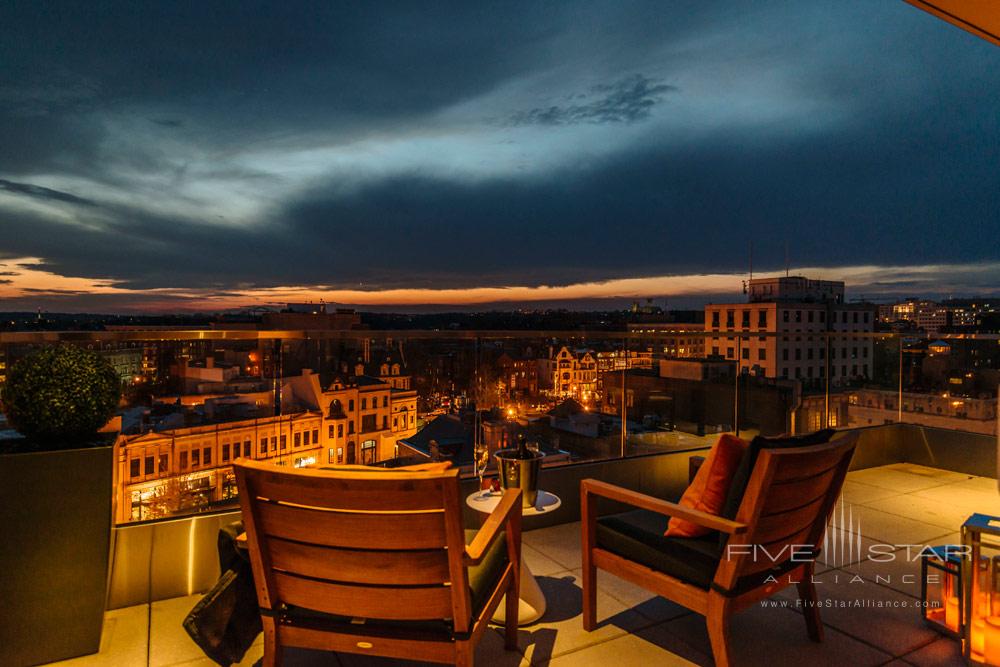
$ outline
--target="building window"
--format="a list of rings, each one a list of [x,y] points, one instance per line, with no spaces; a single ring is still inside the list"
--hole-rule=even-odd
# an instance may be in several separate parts
[[[361,410],[366,410],[367,408],[367,398],[361,398],[360,404]]]
[[[376,420],[378,415],[372,414],[362,415],[361,427],[361,431],[364,433],[375,431],[377,427]]]
[[[293,436],[293,446],[296,447],[300,447],[302,443],[301,442],[301,434],[300,432],[296,432]]]
[[[741,355],[743,360],[749,360],[750,358],[750,349],[748,348],[742,348]]]
[[[788,310],[784,310],[783,312],[782,310],[782,316],[783,322],[787,323],[790,321],[789,318],[789,312]]]
[[[275,436],[271,436],[270,441],[270,448],[273,453],[277,450],[277,437]]]
[[[336,451],[337,451],[336,456],[336,461],[338,464],[343,463],[344,453],[344,451],[342,447],[338,447]]]
[[[148,476],[154,474],[154,457],[150,456],[146,456],[144,460],[144,474]]]
[[[319,429],[313,429],[312,432],[312,444],[319,444]]]
[[[789,359],[789,352],[788,348],[783,348],[782,351],[782,360],[784,361],[788,361]]]
[[[349,399],[348,407],[349,411],[354,411],[355,407],[354,399]]]
[[[800,310],[796,310],[795,313],[795,322],[797,323],[801,323],[802,319],[802,311]]]
[[[801,360],[802,356],[802,352],[801,348],[796,348],[794,352],[795,352],[794,357],[796,361],[797,361]]]
[[[222,462],[228,462],[230,458],[230,446],[228,443],[222,445]]]
[[[813,355],[814,353],[813,348],[808,348],[807,351],[807,357],[808,361],[813,359]]]
[[[251,447],[251,440],[245,440],[243,448],[243,456],[250,458],[252,454]]]
[[[762,361],[767,359],[766,358],[766,350],[765,348],[762,348],[758,349],[758,360]]]
[[[355,430],[354,420],[349,420],[348,423],[348,434],[352,434],[356,431]]]
[[[735,327],[735,310],[727,310],[726,323],[727,328],[731,329]]]
[[[767,310],[759,310],[758,313],[758,328],[767,328]]]
[[[811,324],[814,320],[814,312],[812,311],[808,311],[807,316],[807,321]]]
[[[331,424],[328,427],[328,438],[332,440],[335,436],[335,431],[334,426],[335,425]]]
[[[337,436],[338,438],[342,438],[344,434],[344,425],[342,424],[338,424],[337,427]]]
[[[382,426],[383,430],[388,428],[388,416],[384,415],[383,414]]]
[[[135,458],[130,460],[130,478],[136,478],[140,477],[140,471],[141,462],[139,458]]]
[[[280,449],[284,451],[287,447],[287,437],[285,434],[281,434],[283,435],[280,435]]]
[[[720,326],[720,315],[719,311],[712,311],[712,327],[717,328]]]
[[[376,440],[369,440],[363,441],[361,445],[361,463],[364,465],[373,465],[376,461]]]
[[[742,328],[750,328],[750,310],[743,310],[742,313],[741,322]]]
[[[196,467],[200,466],[200,449],[193,449],[191,452],[191,459],[192,467]]]
[[[726,357],[730,359],[734,358],[734,348],[732,347],[727,347],[727,352]]]
[[[266,454],[267,450],[267,438],[260,438],[259,453],[262,455]]]
[[[183,470],[187,469],[188,465],[188,451],[180,451],[179,454],[179,469]]]
[[[383,404],[382,402],[383,407],[388,407],[388,395],[384,395],[383,398]]]
[[[712,346],[711,350],[712,350],[711,354],[715,356],[719,356],[719,347],[717,346]]]
[[[207,466],[212,464],[212,452],[211,448],[204,448],[203,453],[203,464]]]

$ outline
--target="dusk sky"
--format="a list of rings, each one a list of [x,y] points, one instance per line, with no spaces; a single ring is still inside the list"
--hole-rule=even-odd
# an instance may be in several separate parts
[[[736,295],[747,272],[751,240],[755,276],[785,272],[786,245],[792,273],[847,281],[850,297],[1000,295],[1000,49],[901,1],[698,2],[453,3],[389,3],[4,2],[0,16],[0,310],[121,312],[211,309],[309,300],[413,308],[415,304],[496,305],[655,297],[672,305]]]

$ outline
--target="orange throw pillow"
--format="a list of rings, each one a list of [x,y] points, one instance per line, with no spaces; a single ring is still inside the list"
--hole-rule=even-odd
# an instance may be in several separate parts
[[[716,515],[720,514],[734,473],[750,443],[729,434],[723,434],[712,448],[693,480],[677,504]],[[710,534],[710,529],[677,517],[670,517],[665,537],[696,537]]]

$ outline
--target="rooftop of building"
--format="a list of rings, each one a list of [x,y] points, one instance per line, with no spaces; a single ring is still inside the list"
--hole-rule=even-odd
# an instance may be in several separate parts
[[[580,524],[576,521],[536,529],[528,518],[523,536],[522,557],[536,576],[549,606],[541,621],[519,629],[517,652],[505,652],[500,627],[489,629],[476,650],[476,664],[577,666],[596,665],[713,665],[704,618],[602,570],[598,575],[598,629],[588,633],[582,627]],[[919,596],[919,564],[907,558],[902,546],[893,552],[899,557],[889,565],[853,555],[820,558],[816,575],[826,636],[822,643],[810,642],[792,587],[773,598],[775,606],[756,605],[734,616],[731,641],[735,666],[769,666],[786,664],[879,666],[884,665],[963,665],[958,641],[940,635],[925,625],[916,606]],[[850,472],[842,494],[861,526],[862,544],[945,544],[959,542],[958,526],[973,512],[1000,512],[996,480],[906,463],[899,463]],[[202,596],[194,594],[107,611],[100,653],[60,664],[69,667],[100,665],[131,665],[205,667],[214,665],[186,635],[181,622]],[[418,667],[427,663],[382,660],[366,656],[289,650],[285,663],[303,667],[317,665]],[[263,655],[263,645],[260,636],[239,665],[258,665]],[[835,517],[830,532],[840,535],[845,523]],[[856,598],[870,601],[863,609],[847,606]]]

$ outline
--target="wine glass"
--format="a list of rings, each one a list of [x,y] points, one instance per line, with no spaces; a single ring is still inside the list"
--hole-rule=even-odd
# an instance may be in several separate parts
[[[480,498],[485,499],[489,492],[483,490],[483,481],[486,470],[489,463],[489,447],[484,443],[476,443],[474,450],[474,463],[477,475],[479,480]]]

